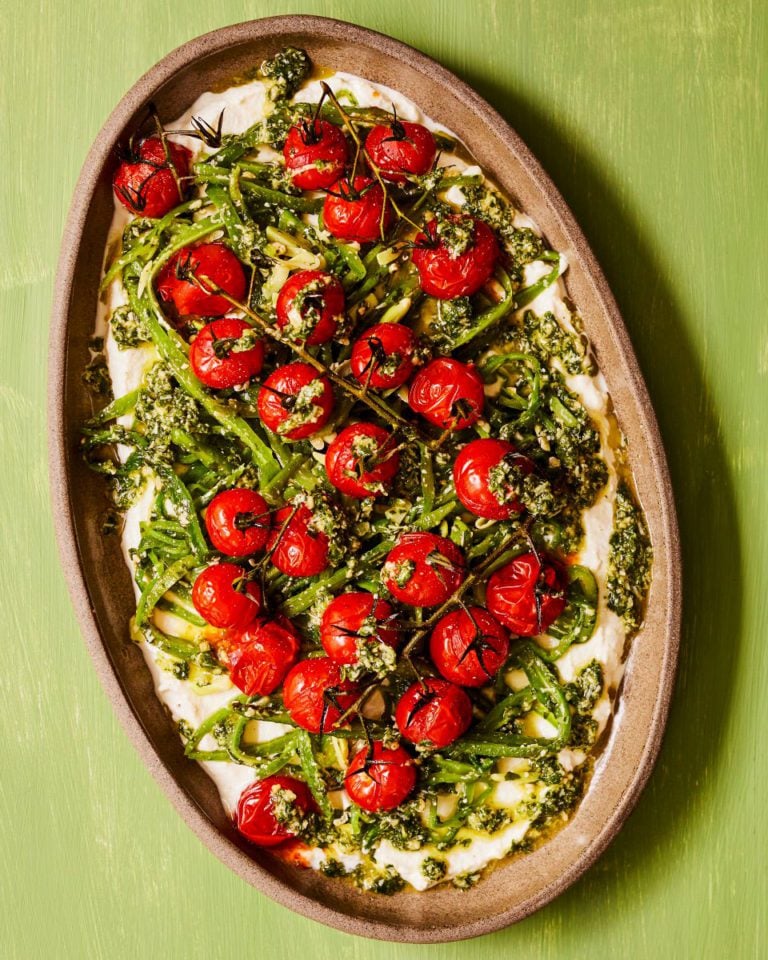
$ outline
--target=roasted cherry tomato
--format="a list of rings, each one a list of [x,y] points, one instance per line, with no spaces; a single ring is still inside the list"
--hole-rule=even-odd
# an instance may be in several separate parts
[[[403,737],[415,744],[425,743],[434,748],[447,747],[467,731],[472,721],[472,704],[466,692],[460,687],[441,678],[427,678],[422,681],[418,681],[408,688],[398,702],[395,712],[396,724]]]
[[[300,643],[293,630],[278,622],[256,620],[243,630],[232,632],[226,638],[225,647],[232,683],[249,696],[265,696],[277,689],[298,655]]]
[[[380,641],[395,649],[399,644],[399,633],[390,626],[394,616],[393,607],[386,601],[378,598],[365,591],[342,594],[334,598],[324,610],[320,627],[320,639],[323,647],[330,658],[341,664],[357,664],[359,657],[359,649],[363,643]]]
[[[243,790],[238,802],[235,820],[238,831],[253,843],[267,847],[275,846],[294,836],[276,817],[273,810],[273,790],[285,791],[293,796],[292,802],[301,814],[316,810],[316,805],[307,784],[300,780],[286,775],[276,775],[255,781]]]
[[[241,319],[233,317],[226,317],[206,324],[191,343],[189,357],[192,370],[201,382],[214,389],[224,389],[245,383],[261,371],[264,359],[264,343],[258,339],[252,348],[234,351],[233,347],[244,333],[253,329]]]
[[[328,422],[333,408],[334,398],[330,381],[307,363],[293,362],[277,369],[265,380],[258,394],[257,405],[260,418],[269,429],[288,440],[297,440],[306,438],[317,432]]]
[[[281,288],[276,303],[277,324],[292,341],[313,346],[322,344],[333,338],[344,317],[345,301],[344,289],[338,279],[327,273],[315,270],[304,270],[292,275]]]
[[[120,163],[113,178],[113,187],[116,196],[123,206],[135,215],[159,219],[183,200],[176,178],[182,179],[188,175],[192,153],[186,148],[167,140],[167,146],[176,177],[169,164],[164,147],[159,137],[150,137],[141,142],[134,154]]]
[[[364,386],[376,389],[387,390],[397,388],[406,382],[415,368],[413,358],[416,342],[416,338],[412,330],[402,324],[394,323],[381,323],[367,329],[353,345],[351,356],[351,370],[356,379]]]
[[[523,636],[534,636],[545,632],[564,610],[566,604],[567,578],[565,572],[560,565],[540,558],[532,551],[519,556],[493,574],[488,582],[486,601],[490,612],[514,633]]]
[[[485,398],[483,381],[473,364],[465,364],[452,358],[441,357],[431,361],[417,373],[410,387],[408,401],[410,407],[434,425],[446,430],[460,430],[472,425],[479,419],[483,411]]]
[[[283,702],[293,721],[311,733],[325,733],[335,728],[341,716],[357,699],[359,688],[353,682],[343,679],[342,668],[337,662],[327,657],[319,657],[301,661],[292,668],[285,680],[283,690]]]
[[[243,301],[247,288],[246,274],[242,265],[234,253],[224,243],[214,242],[192,247],[186,247],[176,253],[160,271],[156,286],[158,295],[164,302],[172,304],[179,317],[196,316],[221,317],[233,307],[225,297],[206,290],[219,288],[238,301]],[[191,280],[191,276],[197,277],[197,282]]]
[[[416,780],[416,771],[413,759],[407,751],[401,746],[391,749],[384,747],[380,741],[375,741],[371,747],[366,745],[355,755],[347,770],[344,785],[351,800],[364,810],[371,812],[387,811],[396,808],[405,800],[414,788]]]
[[[253,621],[261,609],[262,600],[260,588],[257,583],[244,579],[247,573],[242,566],[225,562],[218,562],[209,566],[198,575],[193,586],[192,595],[193,604],[200,615],[212,626],[224,629],[243,629]]]
[[[342,174],[348,158],[348,143],[341,128],[322,118],[313,121],[303,120],[291,127],[287,135],[283,150],[285,164],[294,185],[300,189],[311,190],[329,187],[337,181]]]
[[[429,171],[435,159],[437,148],[433,133],[422,124],[395,119],[390,125],[380,125],[372,128],[365,141],[365,148],[372,162],[378,167],[382,177],[399,184],[405,183],[408,175],[422,175]]]
[[[247,488],[233,488],[219,492],[211,502],[205,513],[205,523],[208,534],[215,549],[229,556],[244,557],[262,549],[266,543],[270,528],[270,512],[267,503],[259,493]]]
[[[477,516],[497,520],[505,520],[524,510],[523,504],[518,500],[518,487],[515,483],[515,474],[530,474],[535,466],[526,456],[517,453],[512,443],[492,438],[482,438],[472,441],[464,446],[457,457],[453,469],[453,478],[457,497],[464,506]]]
[[[427,225],[426,232],[418,235],[412,259],[418,271],[422,290],[429,295],[443,300],[475,294],[490,279],[499,256],[499,246],[491,229],[482,221],[464,215],[448,216],[443,222],[447,227],[439,226],[439,221],[433,220]],[[464,252],[456,253],[449,232],[454,235],[468,228],[472,230],[470,244]]]
[[[491,681],[506,659],[509,651],[509,641],[505,630],[488,611],[480,607],[469,607],[455,610],[440,619],[430,637],[430,655],[436,667],[443,677],[462,686],[479,687]]]
[[[382,220],[383,213],[383,230],[387,230],[392,221],[392,210],[387,202],[381,185],[373,179],[358,174],[352,186],[348,178],[339,179],[329,190],[324,203],[323,212],[324,225],[331,234],[339,239],[364,243],[376,241],[381,238]]]
[[[385,495],[399,467],[399,454],[396,449],[398,445],[391,432],[380,426],[369,423],[357,423],[345,427],[332,441],[326,453],[325,463],[328,479],[338,490],[352,497],[361,499]]]
[[[283,507],[274,514],[273,529],[270,537],[271,561],[282,573],[292,577],[309,577],[320,573],[327,567],[329,540],[325,533],[312,529],[311,524],[313,515],[306,505],[301,504],[292,516],[294,508],[290,506]]]
[[[464,557],[460,549],[451,540],[429,532],[412,532],[402,534],[388,555],[382,571],[383,580],[388,590],[398,601],[411,606],[435,606],[444,602],[458,589],[466,575]]]

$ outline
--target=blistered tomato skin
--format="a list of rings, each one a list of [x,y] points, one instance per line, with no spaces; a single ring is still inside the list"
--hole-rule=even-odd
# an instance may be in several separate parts
[[[244,557],[261,550],[266,544],[271,524],[269,507],[263,497],[255,491],[245,488],[234,488],[219,492],[211,502],[205,512],[205,523],[207,532],[215,549],[229,556]]]
[[[189,359],[193,372],[202,383],[213,389],[225,389],[244,384],[261,371],[264,360],[264,344],[260,339],[251,349],[238,351],[231,349],[233,343],[251,328],[243,320],[233,317],[227,317],[207,323],[191,343]]]
[[[342,594],[334,598],[324,610],[320,627],[320,638],[322,646],[329,657],[338,663],[352,665],[358,662],[358,641],[381,641],[394,648],[399,646],[400,636],[397,630],[387,625],[393,622],[394,608],[386,601],[378,598],[366,591]],[[372,615],[376,619],[376,632],[372,635],[360,632]]]
[[[359,686],[343,678],[341,665],[327,657],[319,657],[301,661],[292,668],[285,680],[283,690],[284,704],[293,721],[298,725],[312,733],[326,733],[335,728],[342,715],[355,701],[359,693]]]
[[[198,612],[210,625],[222,629],[243,629],[253,621],[260,611],[262,604],[261,590],[255,582],[245,582],[245,590],[237,589],[246,573],[242,566],[225,562],[218,562],[209,566],[198,575],[193,586],[192,595],[193,604]]]
[[[521,636],[534,636],[545,632],[562,613],[566,605],[567,579],[565,572],[560,565],[530,552],[520,555],[492,575],[488,583],[486,598],[488,608],[493,615],[512,632]]]
[[[308,786],[302,781],[286,775],[277,775],[254,781],[242,793],[239,799],[236,812],[235,821],[238,831],[250,841],[260,846],[269,847],[278,845],[295,836],[287,828],[276,819],[273,810],[272,792],[275,787],[293,794],[295,798],[294,805],[303,813],[314,811],[316,806]]]
[[[325,228],[338,239],[363,243],[378,241],[381,237],[383,211],[383,229],[385,233],[393,220],[393,213],[380,184],[371,178],[360,175],[355,177],[353,186],[346,177],[339,180],[331,186],[324,202],[323,217]]]
[[[344,317],[345,305],[344,289],[338,279],[327,273],[316,270],[303,270],[292,275],[284,284],[279,293],[276,304],[277,326],[286,331],[291,340],[311,346],[321,345],[332,339]],[[308,336],[294,336],[291,331],[297,326],[302,326],[310,310],[319,316]]]
[[[176,177],[180,180],[188,175],[192,154],[188,149],[180,145],[167,141],[168,150],[176,175],[170,167],[164,147],[159,137],[150,137],[140,143],[134,157],[122,161],[114,174],[113,185],[114,193],[119,202],[134,215],[152,218],[161,218],[183,200]]]
[[[398,702],[395,712],[396,724],[403,737],[414,744],[425,744],[438,749],[450,745],[467,731],[472,721],[472,704],[466,692],[460,687],[441,678],[427,678],[422,681],[418,681],[408,688]]]
[[[480,607],[468,607],[452,611],[438,622],[430,637],[429,647],[432,660],[440,673],[445,679],[462,686],[479,687],[490,683],[507,658],[509,650],[509,641],[506,631],[488,611]]]
[[[473,425],[483,414],[485,398],[483,381],[474,365],[466,364],[452,358],[442,357],[433,360],[418,372],[411,383],[408,399],[409,407],[432,424],[444,430],[461,430]]]
[[[161,300],[173,307],[178,317],[182,318],[191,316],[220,317],[232,309],[232,305],[224,296],[207,291],[212,285],[224,291],[236,301],[242,301],[246,293],[247,281],[244,268],[234,253],[224,243],[212,242],[193,247],[186,247],[176,253],[160,271],[156,285],[157,293]],[[187,277],[194,275],[198,282]]]
[[[466,573],[464,556],[459,548],[451,540],[429,532],[413,532],[401,535],[388,555],[382,571],[382,580],[389,591],[399,602],[412,606],[436,606],[448,600],[465,579]]]
[[[226,656],[230,672],[230,678],[235,686],[249,696],[266,696],[276,690],[297,658],[300,644],[296,634],[289,628],[275,621],[263,621],[258,619],[243,630],[230,632],[225,641]]]
[[[344,786],[351,800],[360,807],[369,812],[387,811],[396,808],[410,795],[416,783],[416,771],[413,759],[407,751],[401,746],[391,749],[384,747],[380,741],[374,741],[372,747],[367,745],[355,755],[347,770]]]
[[[437,239],[437,220],[431,220],[425,231],[416,238],[412,260],[418,271],[421,288],[426,294],[441,299],[453,299],[457,297],[474,295],[490,278],[500,254],[499,245],[491,229],[482,220],[473,220],[473,244],[464,252],[455,257],[445,244]],[[458,214],[447,219],[456,223],[472,219]]]
[[[431,169],[436,156],[437,148],[434,136],[428,128],[418,123],[398,120],[391,124],[374,126],[368,135],[365,144],[366,150],[370,158],[378,168],[383,178],[402,185],[407,182],[407,175],[423,175]]]
[[[368,423],[357,423],[344,428],[334,439],[327,450],[325,463],[328,480],[341,492],[358,499],[382,496],[386,494],[397,472],[399,464],[399,454],[396,449],[397,442],[389,431],[377,425]],[[359,449],[367,450],[369,445],[373,451],[370,456],[360,455]]]
[[[470,442],[462,448],[454,463],[453,476],[457,497],[464,506],[476,516],[496,520],[509,519],[524,509],[523,505],[503,484],[495,490],[492,471],[505,461],[515,466],[523,473],[530,474],[534,468],[533,463],[522,454],[518,454],[511,443],[493,438],[482,438]]]
[[[322,429],[330,418],[334,403],[333,391],[329,380],[307,363],[293,362],[277,369],[264,381],[257,398],[257,406],[260,417],[265,426],[287,440],[298,440],[307,438]],[[294,427],[286,428],[287,421],[297,416],[297,405],[301,400],[302,392],[318,381],[317,395],[312,397],[305,417]]]
[[[303,503],[295,512],[293,507],[287,506],[280,509],[274,514],[272,531],[269,543],[272,564],[283,573],[292,577],[305,577],[317,575],[327,568],[329,541],[326,534],[311,529],[312,513]]]
[[[350,360],[352,373],[361,385],[378,390],[388,390],[402,386],[409,378],[415,369],[413,356],[416,346],[416,338],[412,330],[402,324],[394,323],[382,323],[373,326],[363,332],[353,346]]]
[[[283,152],[286,167],[295,186],[304,190],[315,190],[329,187],[337,181],[342,174],[348,159],[349,151],[347,140],[341,128],[324,119],[317,119],[312,122],[306,120],[291,127],[285,141]]]

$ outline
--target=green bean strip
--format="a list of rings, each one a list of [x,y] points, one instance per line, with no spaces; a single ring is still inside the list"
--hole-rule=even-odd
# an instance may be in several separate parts
[[[520,290],[515,294],[515,309],[519,309],[529,304],[554,283],[558,279],[560,272],[560,256],[556,253],[545,254],[540,258],[543,260],[553,262],[554,266],[550,272],[528,287]]]
[[[139,396],[140,390],[137,388],[112,401],[100,411],[93,416],[87,423],[96,425],[118,418],[133,411]]]
[[[189,535],[191,544],[196,557],[203,560],[209,552],[209,548],[201,527],[197,512],[190,494],[182,480],[171,470],[163,470],[160,474],[162,482],[177,510],[179,521]]]
[[[312,739],[307,731],[303,730],[298,733],[297,748],[303,774],[315,800],[320,808],[326,820],[330,820],[333,813],[328,797],[327,789],[324,783],[316,760],[314,755]]]
[[[160,598],[192,569],[197,562],[197,556],[188,556],[177,561],[152,580],[148,584],[142,592],[137,605],[136,618],[136,626],[143,626]]]
[[[503,320],[513,310],[520,306],[519,300],[513,293],[511,281],[508,274],[503,269],[497,268],[497,276],[505,291],[505,297],[498,303],[480,313],[471,329],[467,331],[453,341],[452,349],[458,349]]]

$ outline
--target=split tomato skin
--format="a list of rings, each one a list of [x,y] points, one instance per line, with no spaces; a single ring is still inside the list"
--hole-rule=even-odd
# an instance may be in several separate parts
[[[271,524],[268,504],[260,494],[248,488],[233,488],[219,492],[211,502],[205,512],[205,525],[210,539],[215,549],[226,555],[234,557],[243,557],[248,556],[264,548],[268,538]]]
[[[235,819],[237,830],[253,843],[265,847],[276,846],[294,837],[293,833],[277,820],[273,811],[272,791],[274,787],[288,791],[295,795],[294,805],[304,813],[316,811],[316,804],[306,783],[290,776],[277,774],[254,782],[244,789],[237,804]]]
[[[297,361],[278,368],[264,381],[257,398],[257,407],[259,415],[264,425],[284,439],[293,441],[307,438],[321,430],[329,421],[334,405],[334,396],[330,381],[309,364]],[[288,430],[284,426],[292,415],[296,404],[296,400],[303,388],[308,387],[316,381],[320,383],[319,394],[312,399],[312,405],[315,409],[311,418]]]
[[[241,319],[233,317],[225,317],[206,324],[191,343],[189,358],[193,372],[203,384],[213,389],[227,389],[246,382],[261,372],[264,360],[264,344],[260,339],[251,349],[240,351],[227,350],[222,356],[217,354],[217,342],[224,340],[236,340],[251,328]]]
[[[461,430],[473,425],[482,415],[485,402],[484,384],[475,366],[447,357],[441,357],[432,360],[416,374],[410,386],[408,404],[413,410],[434,425],[444,430]]]
[[[148,137],[140,143],[134,157],[122,161],[116,170],[113,180],[114,193],[119,202],[133,215],[160,219],[183,200],[176,178],[169,164],[163,144],[159,137]],[[171,161],[179,179],[188,176],[192,155],[191,151],[180,145],[167,141]]]
[[[275,621],[256,620],[244,629],[228,634],[225,644],[231,682],[248,696],[265,696],[275,692],[298,656],[300,644],[296,634],[287,626]]]
[[[285,164],[294,185],[303,190],[315,190],[329,187],[341,177],[348,159],[349,149],[346,138],[341,128],[324,119],[316,119],[312,121],[304,121],[292,126],[288,132],[283,150]]]
[[[374,741],[372,747],[367,745],[355,755],[347,769],[344,785],[351,800],[365,811],[372,812],[388,811],[396,808],[410,795],[416,783],[416,769],[412,756],[401,746],[391,749],[384,747],[380,741]]]
[[[208,281],[225,292],[236,301],[242,301],[247,291],[247,281],[245,271],[239,260],[229,247],[219,242],[212,242],[193,247],[186,247],[176,253],[160,271],[156,284],[157,293],[161,300],[173,307],[179,318],[194,316],[221,317],[232,308],[232,304],[224,297],[216,293],[208,292],[191,279],[185,279],[184,274],[193,274],[202,286],[210,288]]]
[[[320,641],[327,655],[337,663],[351,665],[356,664],[359,660],[357,645],[360,630],[372,615],[377,623],[376,633],[368,639],[381,641],[396,649],[400,641],[399,632],[388,625],[394,614],[394,608],[386,601],[378,598],[366,591],[341,594],[334,598],[324,610],[320,627]]]
[[[427,678],[422,681],[418,681],[408,688],[398,702],[395,712],[396,723],[402,737],[415,744],[426,744],[435,749],[447,747],[466,732],[472,721],[472,705],[467,693],[460,687],[442,678]]]
[[[366,139],[365,147],[370,159],[378,168],[383,178],[402,185],[407,182],[408,175],[420,176],[428,172],[433,165],[437,151],[437,147],[434,136],[428,128],[419,123],[396,120],[392,124],[373,126]]]
[[[332,185],[324,201],[323,218],[325,228],[335,237],[344,241],[365,243],[377,241],[381,238],[383,211],[383,230],[386,231],[392,223],[393,213],[380,184],[371,178],[361,175],[354,177],[354,183],[350,184],[349,178],[341,178]]]
[[[351,707],[360,692],[356,684],[343,678],[341,665],[326,656],[299,661],[289,672],[283,685],[283,699],[286,709],[296,724],[312,733],[326,733],[335,728],[344,711]]]
[[[412,532],[401,535],[388,555],[382,571],[382,580],[394,598],[405,605],[430,607],[445,603],[459,587],[466,577],[465,559],[459,547],[447,538],[428,532]]]
[[[538,557],[533,551],[520,555],[492,575],[488,583],[486,598],[488,608],[493,615],[512,632],[520,636],[533,636],[546,632],[563,611],[566,604],[567,576],[560,564]]]
[[[455,257],[439,237],[437,230],[438,220],[431,220],[426,228],[426,232],[418,235],[412,259],[418,271],[421,288],[428,295],[441,299],[451,299],[475,294],[490,278],[500,255],[499,245],[490,227],[481,220],[457,214],[446,219],[455,223],[473,220],[473,234],[472,245],[464,252]]]
[[[517,498],[506,499],[502,490],[502,499],[494,492],[491,473],[503,461],[511,462],[527,475],[534,471],[534,465],[526,456],[517,453],[515,447],[509,442],[493,438],[480,438],[465,445],[459,453],[453,465],[453,477],[457,498],[471,512],[479,517],[496,520],[508,520],[525,508]]]
[[[432,660],[442,676],[453,683],[469,687],[480,687],[488,684],[506,661],[509,650],[509,639],[505,630],[487,610],[477,606],[455,610],[439,620],[430,637],[429,647]]]
[[[317,291],[310,294],[320,305],[314,304],[321,315],[307,337],[290,337],[296,342],[312,346],[322,345],[332,339],[344,318],[345,298],[344,290],[339,280],[331,275],[320,270],[302,270],[292,275],[283,285],[279,292],[276,304],[277,327],[290,330],[292,325],[292,313],[295,309],[302,318],[305,314],[303,292],[309,288]]]
[[[396,450],[397,442],[389,431],[377,425],[368,423],[356,423],[344,428],[332,441],[326,453],[325,464],[328,478],[332,485],[346,495],[359,499],[373,498],[385,495],[397,472],[399,465],[399,454]],[[357,446],[368,442],[376,450],[374,463],[370,469],[364,469],[364,460],[356,451]]]
[[[270,536],[269,545],[272,550],[271,562],[281,572],[292,577],[307,577],[317,575],[327,568],[328,562],[329,539],[325,533],[309,529],[313,515],[306,505],[301,504],[292,517],[293,507],[289,506],[282,507],[274,514],[272,531]]]
[[[376,390],[388,390],[400,387],[409,379],[415,368],[414,357],[416,346],[416,336],[409,327],[398,323],[380,323],[369,328],[361,334],[353,346],[350,359],[351,371],[360,384]],[[390,370],[383,367],[392,363],[394,369]]]
[[[198,613],[212,626],[222,629],[242,629],[248,626],[260,612],[262,604],[261,590],[255,582],[247,582],[243,593],[234,586],[247,574],[242,566],[226,562],[216,562],[204,569],[196,578],[192,592],[192,601]]]

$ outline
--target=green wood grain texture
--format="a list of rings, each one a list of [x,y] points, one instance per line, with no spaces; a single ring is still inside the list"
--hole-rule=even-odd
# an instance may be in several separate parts
[[[703,0],[586,0],[566,2],[318,0],[301,4],[240,0],[124,1],[4,0],[0,4],[0,144],[2,148],[0,259],[0,409],[2,570],[0,596],[5,625],[0,754],[0,955],[6,958],[292,958],[302,949],[318,960],[397,957],[494,958],[755,958],[768,956],[766,921],[768,654],[766,637],[768,410],[767,78],[768,4]],[[292,11],[347,18],[410,42],[461,74],[511,121],[549,171],[586,231],[624,312],[662,427],[678,499],[684,548],[686,608],[681,669],[669,730],[658,768],[632,819],[597,867],[558,901],[518,926],[479,941],[429,948],[380,946],[313,925],[263,898],[216,861],[177,817],[118,727],[79,637],[54,549],[46,478],[45,359],[48,316],[59,238],[76,176],[93,136],[123,91],[164,53],[196,34],[240,20]]]

